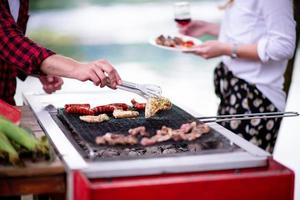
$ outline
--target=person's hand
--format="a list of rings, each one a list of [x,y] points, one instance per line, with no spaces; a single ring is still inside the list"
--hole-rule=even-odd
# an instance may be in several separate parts
[[[219,25],[213,23],[205,22],[207,21],[196,20],[192,20],[190,23],[184,26],[182,26],[178,25],[179,31],[182,34],[194,37],[200,37],[206,34],[217,36],[219,33]]]
[[[212,58],[224,55],[230,55],[231,53],[231,46],[228,44],[224,43],[214,40],[210,41],[208,41],[200,45],[195,47],[187,52],[188,53],[192,53],[200,56],[206,59]]]
[[[122,82],[121,78],[116,70],[108,61],[104,60],[99,60],[84,64],[80,64],[80,66],[79,67],[75,69],[75,77],[81,81],[85,81],[89,80],[93,82],[96,86],[100,85],[101,88],[105,86],[108,86],[112,88],[112,89],[116,89],[116,86],[121,84]]]
[[[43,86],[43,90],[47,93],[50,94],[58,90],[60,90],[62,85],[63,85],[63,81],[61,77],[49,75],[45,76],[40,76],[39,79]]]

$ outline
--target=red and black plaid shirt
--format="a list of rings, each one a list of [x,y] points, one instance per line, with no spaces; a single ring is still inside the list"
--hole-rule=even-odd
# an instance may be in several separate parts
[[[29,15],[28,14],[28,6],[29,0],[20,0],[20,7],[17,24],[14,20],[10,12],[9,4],[7,0],[1,0],[0,5],[0,98],[9,103],[13,105],[15,104],[14,98],[16,87],[16,77],[21,74],[25,74],[28,75],[33,74],[38,75],[41,73],[40,69],[40,65],[44,59],[55,53],[42,47],[35,43],[25,36],[25,32]]]

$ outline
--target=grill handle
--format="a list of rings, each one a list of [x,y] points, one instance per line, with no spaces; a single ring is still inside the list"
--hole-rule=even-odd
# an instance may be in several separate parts
[[[209,116],[197,117],[200,121],[205,123],[214,122],[225,122],[235,120],[244,120],[259,119],[276,118],[291,117],[295,117],[299,116],[299,113],[297,112],[269,112],[265,113],[260,113],[242,114],[225,115],[213,116]]]

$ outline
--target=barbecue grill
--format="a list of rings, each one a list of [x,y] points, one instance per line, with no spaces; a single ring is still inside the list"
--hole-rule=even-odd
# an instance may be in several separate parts
[[[267,161],[269,154],[215,123],[209,123],[211,131],[192,142],[167,142],[148,147],[137,146],[100,146],[95,144],[95,136],[106,134],[106,131],[123,133],[134,126],[145,125],[153,135],[155,129],[160,128],[163,124],[177,129],[182,123],[195,120],[194,116],[186,112],[176,105],[170,110],[160,114],[149,120],[142,117],[134,119],[113,120],[99,124],[89,124],[80,122],[78,116],[65,113],[63,109],[64,104],[73,103],[89,103],[93,106],[120,102],[129,103],[132,98],[139,99],[139,97],[122,91],[103,91],[95,93],[65,93],[48,95],[38,94],[30,94],[24,95],[25,102],[30,105],[39,122],[56,148],[69,170],[80,170],[89,178],[129,176],[182,172],[205,171],[213,170],[258,167],[267,165]]]
[[[180,105],[174,106],[171,110],[162,112],[153,118],[146,120],[141,112],[141,117],[134,120],[123,119],[113,120],[99,124],[87,124],[79,121],[78,116],[65,113],[63,108],[65,104],[78,103],[89,103],[92,107],[112,103],[120,102],[130,104],[130,100],[134,98],[138,101],[145,101],[140,97],[121,90],[114,91],[101,89],[101,92],[71,93],[58,93],[50,95],[40,94],[24,94],[24,102],[30,106],[48,137],[56,149],[57,153],[65,164],[68,179],[68,199],[96,199],[104,197],[96,195],[92,197],[88,195],[93,192],[102,194],[102,183],[106,184],[120,177],[151,175],[160,176],[163,183],[165,174],[186,173],[204,173],[226,171],[233,169],[251,168],[259,170],[267,168],[271,155],[214,122],[209,124],[211,131],[192,142],[180,142],[170,141],[146,147],[138,145],[128,146],[100,146],[95,144],[95,137],[102,135],[108,131],[112,132],[123,133],[134,126],[145,125],[150,133],[154,134],[155,130],[164,124],[176,129],[183,123],[195,120],[195,116],[199,117],[198,113],[184,111]],[[123,194],[116,190],[120,185],[117,181],[116,185],[112,184],[109,194],[106,199],[111,199],[111,194],[120,194],[125,199],[133,199],[130,190],[125,189]],[[288,180],[283,175],[279,182],[285,181],[287,188],[292,179],[291,171],[286,172],[290,174]],[[188,185],[188,191],[192,189],[193,181],[187,178],[181,180]],[[275,189],[285,195],[288,193],[279,186]],[[260,184],[254,184],[253,187],[260,187]],[[203,190],[191,190],[194,193]],[[182,188],[181,183],[177,187]],[[92,180],[96,181],[93,186]],[[221,175],[219,180],[225,176]],[[266,182],[258,181],[262,184]],[[225,187],[228,182],[224,182]],[[153,188],[157,188],[154,183]],[[205,180],[199,177],[201,181]]]

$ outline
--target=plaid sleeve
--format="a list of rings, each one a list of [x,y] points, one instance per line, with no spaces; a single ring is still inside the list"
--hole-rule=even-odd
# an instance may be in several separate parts
[[[40,65],[43,61],[45,59],[51,55],[56,54],[50,50],[46,49],[35,43],[31,40],[29,38],[25,37],[21,30],[17,25],[12,17],[8,11],[5,7],[3,3],[0,3],[0,59],[6,62],[17,66],[21,70],[28,74],[39,74],[41,73],[40,69]]]

